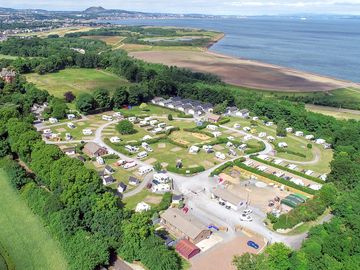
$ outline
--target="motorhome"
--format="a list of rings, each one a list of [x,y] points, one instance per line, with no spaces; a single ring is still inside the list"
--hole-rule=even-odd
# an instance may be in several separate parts
[[[67,126],[71,129],[72,129],[76,128],[75,124],[71,122],[67,123]]]
[[[93,133],[91,129],[85,129],[82,131],[83,135],[92,135]]]
[[[149,154],[145,151],[138,153],[137,156],[138,159],[143,159],[147,157],[148,155]]]
[[[131,162],[127,162],[124,166],[124,169],[129,169],[137,166],[137,163],[134,161],[129,161]]]
[[[144,166],[140,167],[138,171],[139,175],[145,175],[153,171],[153,167],[151,166]]]
[[[216,152],[215,154],[216,158],[218,158],[222,160],[225,160],[226,158],[225,154],[224,154],[220,152]]]

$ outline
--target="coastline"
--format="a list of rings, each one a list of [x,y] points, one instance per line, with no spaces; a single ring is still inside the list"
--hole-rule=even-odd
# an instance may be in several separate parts
[[[182,48],[171,48],[171,50],[166,50],[160,46],[151,47],[151,50],[132,50],[127,52],[132,56],[148,62],[163,64],[170,66],[177,66],[183,68],[188,68],[194,71],[199,72],[210,73],[218,76],[226,83],[231,85],[265,91],[278,92],[300,93],[313,92],[327,92],[338,89],[347,88],[360,88],[360,83],[335,78],[328,76],[269,63],[223,54],[210,49],[225,37],[227,33],[215,31],[219,33],[206,47],[198,47],[198,51]],[[208,31],[214,31],[216,30],[206,29]]]
[[[282,70],[292,72],[311,75],[313,76],[322,77],[328,79],[342,82],[352,84],[354,84],[353,88],[354,87],[360,87],[360,81],[359,83],[347,80],[337,78],[317,73],[293,68],[274,64],[261,61],[257,60],[248,59],[225,54],[218,52],[217,53],[214,49],[212,52],[211,48],[217,43],[224,38],[225,38],[226,34],[222,32],[222,35],[213,42],[207,46],[205,51],[204,52],[211,54],[215,56],[227,58],[232,59],[237,59],[246,62],[267,67],[282,69]]]

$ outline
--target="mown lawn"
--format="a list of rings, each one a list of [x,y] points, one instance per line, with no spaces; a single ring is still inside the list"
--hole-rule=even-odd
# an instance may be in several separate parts
[[[120,86],[129,84],[126,79],[121,78],[116,75],[103,70],[91,69],[66,69],[58,72],[42,75],[37,74],[33,73],[26,75],[27,80],[33,83],[39,88],[47,90],[49,93],[62,98],[65,92],[72,91],[76,95],[81,93],[92,92],[97,89],[102,88],[107,89],[113,91]]]
[[[0,189],[1,193],[0,198],[0,242],[2,246],[8,253],[16,269],[37,270],[51,270],[49,269],[60,270],[67,269],[67,263],[62,253],[61,248],[56,240],[52,239],[49,233],[43,225],[40,219],[32,213],[25,202],[21,198],[17,192],[11,187],[8,181],[7,176],[4,171],[0,168]]]

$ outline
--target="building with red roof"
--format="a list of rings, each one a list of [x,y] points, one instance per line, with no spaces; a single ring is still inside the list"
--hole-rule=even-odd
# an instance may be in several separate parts
[[[187,259],[189,259],[198,254],[199,252],[200,254],[200,249],[194,244],[189,241],[190,240],[182,239],[184,240],[180,240],[176,246],[176,251],[182,256]]]

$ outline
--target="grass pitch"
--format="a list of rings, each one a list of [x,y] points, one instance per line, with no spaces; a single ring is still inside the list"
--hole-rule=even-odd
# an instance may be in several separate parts
[[[83,93],[88,93],[92,92],[97,89],[102,88],[107,89],[113,91],[117,88],[122,85],[128,85],[127,80],[121,78],[114,74],[107,72],[103,70],[91,69],[67,69],[57,72],[44,75],[40,75],[34,73],[26,75],[28,81],[33,83],[39,88],[47,90],[49,93],[54,95],[54,96],[62,98],[65,92],[72,91],[76,95]]]

